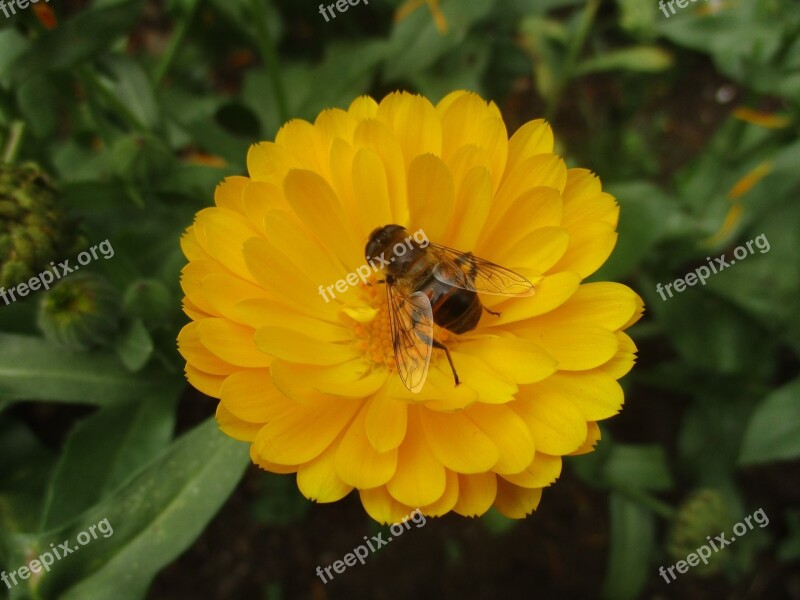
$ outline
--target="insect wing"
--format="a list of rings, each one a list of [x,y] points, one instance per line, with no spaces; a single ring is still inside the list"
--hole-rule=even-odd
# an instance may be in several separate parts
[[[428,249],[439,261],[433,269],[433,274],[439,281],[455,287],[491,295],[514,296],[532,296],[535,290],[532,283],[521,275],[511,270],[471,254],[458,251],[454,249],[434,244],[430,244]]]
[[[429,298],[422,291],[407,295],[395,285],[387,283],[387,289],[392,342],[398,372],[405,386],[414,393],[420,392],[427,377],[432,350],[433,338],[433,313]]]

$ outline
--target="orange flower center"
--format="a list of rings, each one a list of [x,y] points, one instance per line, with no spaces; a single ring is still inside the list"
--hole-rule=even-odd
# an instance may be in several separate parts
[[[372,321],[364,323],[356,323],[354,328],[357,338],[357,348],[376,365],[385,367],[392,371],[396,370],[396,366],[392,342],[388,300],[385,284],[377,284],[373,281],[379,278],[374,276],[372,285],[362,284],[360,290],[365,301],[373,308],[377,310],[377,314]],[[434,337],[437,341],[446,342],[451,333],[446,330],[434,324]],[[437,353],[433,352],[432,362],[436,360]]]

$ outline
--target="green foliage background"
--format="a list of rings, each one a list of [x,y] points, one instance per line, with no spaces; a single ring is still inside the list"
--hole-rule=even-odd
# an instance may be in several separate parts
[[[434,102],[453,89],[468,88],[498,102],[511,132],[528,119],[547,116],[569,165],[592,168],[622,206],[616,253],[593,279],[626,281],[645,298],[648,314],[631,332],[640,349],[640,364],[625,380],[627,409],[606,427],[597,453],[569,461],[566,472],[603,499],[605,577],[586,584],[585,597],[633,598],[667,593],[656,567],[676,562],[669,552],[670,529],[682,502],[699,489],[719,492],[733,515],[727,528],[762,505],[772,521],[736,543],[710,585],[695,572],[682,576],[682,597],[717,597],[770,577],[769,597],[791,597],[800,550],[800,372],[800,12],[792,0],[697,2],[667,18],[650,0],[443,0],[449,32],[439,32],[426,6],[395,23],[399,0],[361,3],[327,24],[313,2],[254,0],[66,0],[49,4],[59,24],[48,30],[32,7],[0,22],[0,124],[6,161],[33,161],[50,173],[88,245],[111,239],[116,256],[91,263],[125,298],[120,332],[104,348],[74,353],[41,336],[36,328],[37,294],[0,309],[0,566],[13,571],[49,547],[108,517],[115,531],[9,591],[0,584],[0,598],[136,599],[146,597],[153,578],[192,545],[240,483],[249,463],[246,446],[220,435],[211,418],[200,424],[181,416],[179,407],[198,400],[187,393],[174,338],[185,319],[180,310],[178,237],[197,211],[210,204],[218,180],[244,171],[248,145],[273,136],[286,118],[313,119],[319,110],[398,88],[421,92]],[[252,522],[314,534],[307,521],[314,510],[284,478],[257,473]],[[664,303],[655,289],[762,233],[772,247]],[[276,579],[263,588],[263,598],[305,597],[315,578],[309,566],[305,586]],[[507,536],[522,525],[489,514],[480,525],[488,537]],[[741,106],[778,118],[771,128],[736,117]],[[767,174],[740,196],[731,193],[736,183],[755,171]],[[471,559],[447,541],[447,555],[469,569]],[[742,213],[731,227],[722,227],[733,206]],[[505,588],[505,597],[528,597],[530,590]],[[360,540],[364,520],[345,539]]]

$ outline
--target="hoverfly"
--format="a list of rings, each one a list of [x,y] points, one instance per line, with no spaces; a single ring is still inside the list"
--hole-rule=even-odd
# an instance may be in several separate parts
[[[426,379],[433,347],[444,350],[457,386],[460,381],[447,346],[434,338],[434,324],[456,334],[463,334],[476,328],[483,309],[496,316],[500,314],[483,307],[476,293],[519,297],[534,295],[533,284],[524,277],[513,271],[466,252],[431,243],[423,247],[420,242],[412,243],[405,227],[393,223],[376,229],[371,233],[365,248],[365,255],[368,262],[373,258],[382,257],[400,244],[407,243],[410,248],[402,254],[393,255],[390,261],[382,260],[387,272],[385,279],[381,282],[386,284],[392,341],[397,370],[405,386],[414,393],[420,392]]]

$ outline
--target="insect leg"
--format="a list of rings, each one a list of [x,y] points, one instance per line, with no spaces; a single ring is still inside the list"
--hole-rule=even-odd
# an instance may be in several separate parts
[[[448,361],[454,376],[455,384],[457,386],[461,383],[456,371],[455,367],[448,348],[443,344],[434,339],[432,343],[433,347],[441,349],[445,351],[446,355]]]
[[[484,310],[490,314],[497,317],[501,316],[501,313],[493,311],[489,309],[482,305],[481,305],[483,309]]]

